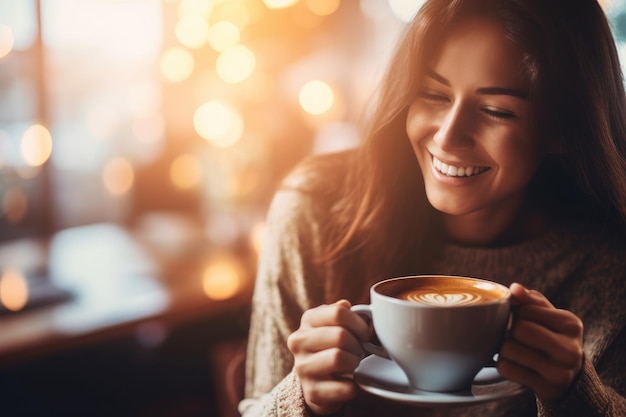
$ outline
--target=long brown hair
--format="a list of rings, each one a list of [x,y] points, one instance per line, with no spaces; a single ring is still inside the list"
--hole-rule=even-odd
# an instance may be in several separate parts
[[[333,221],[328,223],[328,234],[331,244],[325,259],[346,271],[346,278],[332,283],[328,290],[330,298],[359,296],[365,283],[392,276],[423,271],[436,250],[440,237],[434,210],[427,202],[422,177],[405,129],[407,109],[415,97],[422,70],[443,37],[456,22],[468,15],[479,15],[499,22],[510,40],[519,44],[525,52],[524,70],[532,82],[531,100],[543,139],[562,147],[564,151],[546,158],[531,186],[539,187],[562,203],[582,205],[593,215],[616,219],[620,225],[626,224],[626,96],[616,48],[606,17],[596,0],[573,0],[565,3],[551,0],[430,0],[422,7],[401,38],[379,88],[377,105],[370,118],[361,146],[355,151],[343,189],[333,207]]]

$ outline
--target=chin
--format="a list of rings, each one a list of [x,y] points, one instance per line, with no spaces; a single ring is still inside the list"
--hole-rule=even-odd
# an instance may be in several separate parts
[[[434,209],[442,213],[452,216],[459,216],[469,214],[477,210],[478,208],[468,205],[465,198],[463,202],[458,201],[453,197],[437,194],[439,195],[431,195],[432,193],[427,193],[427,197],[430,204]]]

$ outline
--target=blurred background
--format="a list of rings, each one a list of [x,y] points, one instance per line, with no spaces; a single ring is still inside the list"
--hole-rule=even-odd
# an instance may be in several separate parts
[[[305,155],[349,148],[359,143],[359,128],[398,34],[423,2],[419,0],[0,0],[0,414],[10,416],[124,415],[133,416],[232,416],[240,386],[237,382],[247,331],[250,299],[266,208],[281,178]],[[626,0],[602,0],[623,57],[626,63]]]

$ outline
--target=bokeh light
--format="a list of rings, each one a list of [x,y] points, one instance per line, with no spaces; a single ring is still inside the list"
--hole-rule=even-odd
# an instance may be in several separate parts
[[[8,26],[4,24],[0,24],[0,59],[4,57],[10,53],[13,49],[14,45],[14,35],[12,29]]]
[[[29,295],[27,282],[23,274],[16,269],[10,268],[3,272],[0,278],[0,303],[7,309],[11,311],[18,311],[23,309],[27,303]]]
[[[3,214],[10,224],[11,223],[16,224],[23,220],[28,209],[28,200],[22,189],[16,188],[10,188],[5,191],[2,200],[2,210]]]
[[[313,13],[319,16],[326,16],[331,14],[335,12],[339,8],[341,0],[305,0],[305,4],[308,9]]]
[[[176,157],[171,163],[169,171],[170,179],[177,188],[185,190],[191,189],[198,186],[202,177],[202,168],[199,160],[193,154],[184,154]]]
[[[21,140],[21,151],[25,162],[30,165],[35,167],[43,165],[50,157],[52,150],[52,139],[48,129],[41,125],[36,124],[29,127],[24,133]]]
[[[108,192],[113,195],[122,195],[128,192],[131,188],[134,182],[134,170],[131,163],[123,157],[114,157],[105,164],[102,175],[102,179],[105,187]]]
[[[229,21],[220,21],[211,26],[208,36],[208,43],[216,52],[222,52],[238,43],[240,39],[240,30],[235,24]]]
[[[181,44],[189,48],[201,48],[207,41],[209,30],[208,22],[201,16],[191,14],[181,17],[177,23],[175,29],[175,36]]]
[[[263,2],[268,8],[273,9],[284,8],[292,6],[298,3],[299,0],[263,0]]]
[[[194,59],[191,53],[187,50],[181,47],[172,47],[163,53],[161,60],[161,71],[166,80],[173,82],[181,82],[185,80],[190,76],[194,69]]]
[[[193,121],[196,132],[214,146],[218,148],[224,148],[235,144],[240,140],[244,130],[244,124],[242,116],[239,112],[223,102],[217,101],[209,101],[200,106],[195,112]]]
[[[207,297],[214,300],[225,300],[231,298],[236,295],[241,288],[245,278],[245,268],[242,264],[240,259],[229,253],[222,253],[215,256],[208,262],[203,271],[202,282],[204,292]]]
[[[219,77],[223,80],[229,83],[238,83],[248,78],[254,70],[256,63],[254,54],[246,47],[242,45],[237,45],[227,49],[218,56],[216,63],[216,70]]]
[[[332,106],[335,99],[333,89],[326,83],[319,80],[313,80],[308,82],[300,89],[299,96],[299,101],[302,108],[308,113],[314,115],[322,114],[328,111]]]
[[[214,3],[218,2],[214,0],[181,0],[178,9],[178,16],[183,17],[186,15],[195,15],[202,16],[206,18],[210,16],[214,6]],[[173,4],[180,0],[172,0]]]
[[[252,13],[258,15],[258,8],[253,7],[249,7],[250,3],[255,3],[244,0],[230,0],[226,1],[222,1],[218,8],[216,8],[212,14],[211,19],[215,22],[226,20],[230,21],[234,24],[241,30],[247,27],[251,23],[253,19]],[[258,19],[258,16],[255,16],[254,19]]]

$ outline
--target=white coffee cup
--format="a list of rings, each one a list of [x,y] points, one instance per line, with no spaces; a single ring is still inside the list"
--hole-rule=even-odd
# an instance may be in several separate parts
[[[467,277],[438,275],[424,275],[394,278],[375,283],[370,289],[371,305],[353,305],[352,311],[370,317],[382,346],[378,346],[370,342],[364,343],[364,349],[370,353],[389,358],[396,362],[405,373],[412,387],[421,390],[440,392],[452,392],[470,389],[473,379],[482,368],[491,364],[502,343],[510,318],[510,292],[507,287],[491,281]]]

